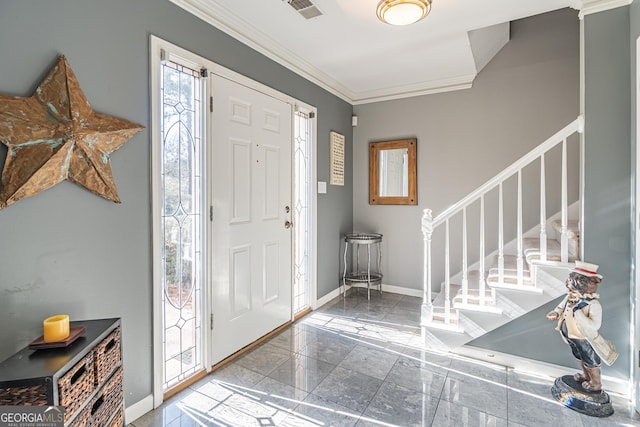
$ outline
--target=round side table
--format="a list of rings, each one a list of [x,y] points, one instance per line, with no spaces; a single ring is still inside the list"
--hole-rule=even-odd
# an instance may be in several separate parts
[[[344,253],[344,267],[342,284],[343,292],[343,297],[346,297],[347,286],[352,287],[367,287],[367,298],[370,299],[371,288],[376,286],[380,295],[383,293],[381,287],[382,283],[381,260],[382,256],[381,249],[382,234],[372,233],[351,233],[344,237],[345,242]],[[360,260],[360,251],[361,247],[366,248],[366,262]],[[352,251],[350,258],[348,257],[350,246]],[[372,256],[372,252],[376,253]]]

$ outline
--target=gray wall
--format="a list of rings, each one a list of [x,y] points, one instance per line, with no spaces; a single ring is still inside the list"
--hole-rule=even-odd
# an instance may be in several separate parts
[[[630,251],[630,238],[633,228],[631,222],[631,160],[631,119],[630,114],[631,84],[629,7],[621,7],[605,12],[586,16],[584,21],[585,53],[585,168],[588,172],[585,177],[585,259],[600,264],[604,279],[599,288],[604,311],[602,335],[614,341],[620,354],[618,361],[606,371],[611,374],[616,373],[622,377],[628,377],[630,349],[629,339],[631,258]]]
[[[359,116],[359,124],[354,130],[354,227],[359,230],[383,233],[383,267],[384,283],[416,289],[422,289],[422,266],[423,238],[419,228],[423,208],[432,209],[435,216],[499,172],[575,119],[579,113],[579,23],[576,10],[566,9],[513,22],[511,26],[511,40],[482,71],[475,80],[471,89],[466,90],[356,106],[353,111]],[[370,141],[396,139],[404,137],[417,137],[418,167],[418,206],[373,206],[368,204],[368,145]],[[535,204],[527,207],[525,220],[532,226],[538,219],[537,198],[532,196]],[[548,213],[556,213],[559,205],[555,202],[549,200]],[[445,265],[437,257],[442,255],[434,252],[434,266]],[[498,214],[488,211],[487,222],[493,221]],[[572,194],[576,194],[577,184],[574,179]],[[439,287],[440,280],[434,280],[434,290]],[[478,260],[470,254],[470,262]]]
[[[121,206],[108,202],[67,181],[0,211],[0,361],[40,335],[42,318],[64,311],[74,319],[123,317],[126,404],[131,405],[152,392],[152,270],[150,191],[149,35],[153,34],[299,99],[318,108],[318,179],[328,181],[328,142],[330,129],[344,133],[347,143],[346,164],[351,164],[351,105],[330,94],[185,12],[167,1],[151,0],[60,0],[53,2],[25,0],[0,4],[0,94],[29,96],[61,52],[66,55],[88,99],[96,111],[117,116],[147,127],[111,156],[113,173],[122,201]],[[335,288],[340,235],[352,228],[352,179],[347,174],[345,187],[330,187],[328,194],[318,197],[318,295],[322,296]],[[4,163],[7,148],[1,147],[0,163]]]

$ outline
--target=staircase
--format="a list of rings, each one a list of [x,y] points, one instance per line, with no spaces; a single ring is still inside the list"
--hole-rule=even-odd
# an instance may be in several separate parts
[[[421,324],[441,343],[450,348],[460,346],[505,324],[564,294],[567,269],[580,255],[580,233],[578,220],[581,196],[578,184],[581,180],[580,161],[582,148],[579,136],[583,128],[582,116],[578,118],[493,178],[433,219],[431,209],[425,209],[422,220],[422,229],[424,240],[424,279]],[[525,208],[530,213],[532,204],[539,213],[534,215],[535,224],[528,214],[525,226]],[[440,291],[435,295],[432,291],[432,282],[441,279]],[[550,209],[557,209],[553,215],[547,215],[548,205]],[[530,196],[525,200],[523,194],[535,194],[535,201]],[[547,185],[548,176],[554,178],[552,185]],[[569,206],[570,193],[573,200]]]

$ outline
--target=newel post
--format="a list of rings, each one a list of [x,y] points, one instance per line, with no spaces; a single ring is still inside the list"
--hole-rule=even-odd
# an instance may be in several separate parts
[[[422,229],[424,244],[424,249],[423,253],[424,257],[423,262],[423,301],[421,309],[421,323],[424,324],[431,322],[432,320],[433,309],[431,299],[432,290],[431,277],[431,238],[433,230],[433,224],[432,211],[429,209],[424,209],[422,220]]]

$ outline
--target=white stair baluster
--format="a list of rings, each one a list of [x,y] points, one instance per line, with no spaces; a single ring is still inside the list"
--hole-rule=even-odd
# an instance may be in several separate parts
[[[562,143],[562,168],[561,209],[561,263],[568,263],[568,207],[567,184],[567,141],[565,137]]]
[[[445,223],[445,280],[444,287],[445,285],[444,293],[445,291],[444,299],[445,319],[445,323],[451,323],[451,309],[450,286],[450,226],[448,218]]]
[[[504,281],[504,211],[503,188],[503,184],[504,183],[500,182],[499,187],[499,206],[498,233],[499,233],[498,240],[498,270],[499,278],[498,283],[503,285]]]
[[[545,176],[546,172],[545,167],[545,155],[543,152],[540,158],[540,261],[547,261],[547,248],[546,219],[546,183]]]
[[[485,223],[484,215],[485,213],[484,200],[484,193],[480,197],[480,233],[479,238],[480,242],[479,255],[479,306],[484,308],[485,302],[485,291],[486,287],[485,276]]]
[[[517,247],[517,284],[519,287],[523,286],[523,240],[522,207],[522,169],[519,169],[517,175]]]
[[[431,275],[431,238],[433,230],[433,224],[432,211],[429,209],[424,209],[422,220],[422,229],[424,245],[423,258],[423,301],[421,311],[421,322],[423,325],[433,321],[433,307],[431,299],[432,290]]]
[[[463,236],[462,247],[462,280],[461,284],[462,290],[462,301],[465,306],[468,302],[468,268],[467,245],[467,215],[466,206],[463,209],[463,217],[462,232]]]

